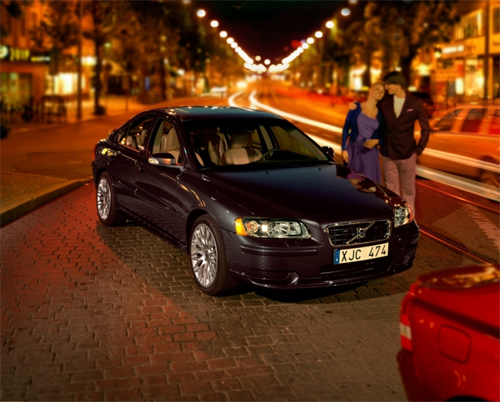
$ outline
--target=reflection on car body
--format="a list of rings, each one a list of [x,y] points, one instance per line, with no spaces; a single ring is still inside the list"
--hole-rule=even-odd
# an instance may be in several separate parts
[[[432,168],[478,180],[492,186],[499,187],[500,131],[500,107],[493,105],[463,105],[441,113],[430,121],[431,125],[431,134],[427,149],[419,158],[419,164]]]
[[[486,265],[450,269],[424,275],[418,278],[402,301],[400,321],[401,337],[401,349],[398,355],[399,368],[408,399],[412,401],[450,401],[481,400],[498,401],[500,396],[500,374],[499,365],[500,343],[499,339],[500,323],[500,273],[498,265]]]
[[[97,207],[100,220],[107,225],[119,224],[126,216],[138,221],[178,246],[190,256],[193,276],[200,289],[211,295],[226,293],[236,288],[239,282],[267,288],[305,288],[357,283],[403,271],[411,267],[418,242],[419,231],[405,200],[345,167],[336,165],[331,156],[334,151],[321,148],[291,123],[278,116],[266,112],[226,107],[180,107],[147,111],[133,118],[97,144],[92,165],[94,180],[97,187]],[[341,250],[355,257],[349,262],[341,261],[335,257]]]

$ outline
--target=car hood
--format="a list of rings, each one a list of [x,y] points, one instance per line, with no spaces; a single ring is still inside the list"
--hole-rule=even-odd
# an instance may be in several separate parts
[[[387,190],[346,167],[335,165],[320,165],[322,166],[281,168],[223,172],[208,171],[205,175],[212,190],[245,208],[252,215],[259,217],[299,219],[305,219],[322,215],[336,218],[335,220],[347,221],[380,218],[393,218],[391,197]]]

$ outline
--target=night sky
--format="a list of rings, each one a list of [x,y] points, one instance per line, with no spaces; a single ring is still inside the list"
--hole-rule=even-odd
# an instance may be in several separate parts
[[[220,23],[219,30],[226,30],[238,43],[247,54],[252,58],[258,55],[269,59],[273,62],[281,62],[282,58],[287,56],[294,50],[291,45],[291,41],[306,39],[319,29],[330,19],[338,8],[349,5],[347,1],[334,0],[320,1],[295,1],[287,0],[275,1],[253,0],[242,0],[238,1],[198,1],[192,2],[198,7],[207,10],[207,20],[217,19]]]

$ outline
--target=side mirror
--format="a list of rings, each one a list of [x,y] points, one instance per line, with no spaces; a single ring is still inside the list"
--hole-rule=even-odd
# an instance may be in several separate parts
[[[174,156],[172,154],[168,153],[157,153],[148,158],[148,163],[152,165],[163,166],[169,166],[176,165],[176,161]]]
[[[333,161],[335,154],[334,149],[328,146],[323,146],[322,149]]]

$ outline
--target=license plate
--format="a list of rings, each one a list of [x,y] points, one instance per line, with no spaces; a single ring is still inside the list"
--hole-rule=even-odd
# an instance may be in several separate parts
[[[348,263],[367,260],[385,257],[388,255],[389,243],[382,244],[357,248],[338,250],[334,250],[334,264],[339,264]]]

